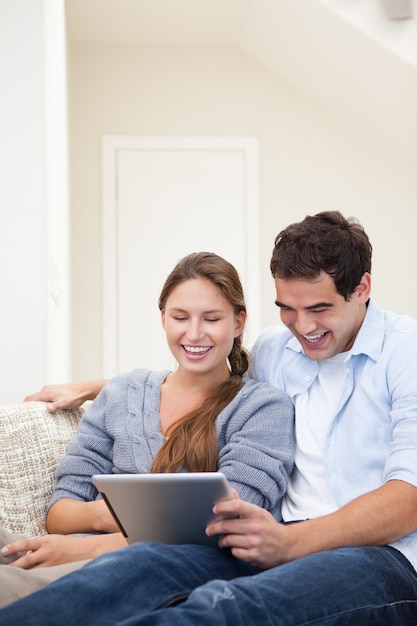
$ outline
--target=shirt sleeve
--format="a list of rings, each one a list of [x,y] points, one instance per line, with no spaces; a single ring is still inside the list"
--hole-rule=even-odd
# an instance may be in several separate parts
[[[385,466],[384,475],[385,480],[399,479],[409,483],[417,488],[417,357],[417,333],[410,333],[406,338],[396,338],[398,347],[392,354],[387,365],[387,372],[386,379],[392,403],[390,412],[392,432],[392,438],[388,456]]]

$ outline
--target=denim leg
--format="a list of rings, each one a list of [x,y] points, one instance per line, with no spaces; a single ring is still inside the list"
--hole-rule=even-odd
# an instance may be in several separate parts
[[[186,601],[174,607],[164,608],[144,617],[118,622],[118,626],[171,626],[175,624],[199,626],[252,626],[257,623],[266,626],[305,626],[309,625],[342,626],[411,626],[417,624],[417,575],[407,560],[397,551],[388,547],[370,547],[360,548],[350,547],[319,553],[252,576],[229,581],[212,581],[192,592]]]
[[[131,616],[145,615],[157,608],[186,597],[193,589],[215,578],[231,578],[261,571],[234,558],[228,550],[204,546],[190,545],[175,546],[153,543],[137,543],[120,550],[98,557],[80,569],[47,586],[43,589],[11,604],[0,610],[0,626],[7,626],[13,623],[29,626],[83,625],[90,622],[97,626],[113,625]]]

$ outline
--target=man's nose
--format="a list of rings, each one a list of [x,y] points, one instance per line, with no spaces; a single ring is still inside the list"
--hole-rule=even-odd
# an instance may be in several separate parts
[[[302,335],[307,335],[312,333],[317,329],[317,325],[313,316],[309,313],[302,312],[298,312],[296,317],[295,326],[298,333]]]

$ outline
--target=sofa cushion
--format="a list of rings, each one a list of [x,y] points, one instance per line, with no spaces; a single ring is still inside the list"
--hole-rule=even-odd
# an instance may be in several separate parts
[[[0,406],[0,525],[9,530],[30,537],[46,533],[45,519],[47,508],[55,482],[55,471],[59,459],[65,451],[66,444],[78,431],[78,423],[83,413],[83,408],[50,414],[46,411],[45,404],[40,402],[28,402],[15,405]]]

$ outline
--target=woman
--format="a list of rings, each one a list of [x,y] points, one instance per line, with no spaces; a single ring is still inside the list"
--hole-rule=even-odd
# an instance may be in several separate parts
[[[9,559],[17,556],[12,565],[14,569],[31,570],[33,582],[33,569],[89,559],[127,544],[92,482],[91,475],[99,473],[123,473],[197,471],[223,471],[240,498],[273,511],[285,491],[287,479],[293,464],[293,405],[287,396],[266,384],[242,379],[248,367],[248,355],[242,345],[246,313],[242,287],[237,272],[231,264],[215,254],[202,252],[188,255],[178,263],[165,282],[159,300],[162,322],[168,345],[179,366],[173,371],[153,372],[141,369],[117,376],[106,385],[81,421],[79,433],[69,445],[57,469],[57,483],[47,515],[47,527],[50,534],[40,538],[17,540],[3,547],[2,554]],[[0,581],[5,596],[10,567],[1,566]],[[60,567],[57,572],[51,570],[51,581],[67,572]],[[85,537],[67,536],[75,533],[93,533]],[[19,595],[25,595],[24,584],[19,583]],[[3,604],[12,600],[0,597]],[[44,575],[39,587],[45,584]]]

